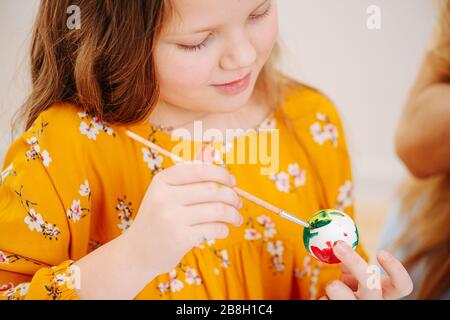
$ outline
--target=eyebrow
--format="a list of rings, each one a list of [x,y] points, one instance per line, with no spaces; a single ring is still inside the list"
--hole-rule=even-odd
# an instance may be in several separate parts
[[[209,31],[218,29],[219,25],[214,25],[212,26],[204,27],[190,32],[185,34],[192,34],[201,33]],[[257,10],[263,6],[268,2],[271,0],[264,0],[253,10],[251,11],[253,12]]]

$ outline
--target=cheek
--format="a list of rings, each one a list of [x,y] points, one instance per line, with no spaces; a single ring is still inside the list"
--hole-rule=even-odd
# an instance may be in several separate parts
[[[267,19],[259,28],[254,30],[252,38],[253,38],[253,43],[260,59],[263,64],[269,57],[278,38],[278,17],[275,8],[274,11]]]
[[[198,57],[198,53],[185,52],[176,48],[169,48],[163,45],[155,50],[155,62],[158,80],[160,85],[162,95],[165,88],[170,88],[170,90],[180,92],[191,92],[208,84],[210,78],[210,74],[213,67],[211,62],[206,57],[199,59]]]

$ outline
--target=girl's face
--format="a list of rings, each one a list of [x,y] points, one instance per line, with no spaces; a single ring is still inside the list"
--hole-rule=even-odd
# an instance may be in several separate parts
[[[160,99],[164,102],[184,109],[206,112],[231,112],[243,106],[251,97],[259,73],[270,56],[278,35],[278,24],[276,0],[176,0],[172,2],[176,13],[165,25],[155,49],[155,59],[158,79],[160,86]],[[234,85],[218,86],[243,79],[245,80]]]

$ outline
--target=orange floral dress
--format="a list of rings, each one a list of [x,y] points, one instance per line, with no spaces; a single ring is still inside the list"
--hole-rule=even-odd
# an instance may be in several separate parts
[[[173,164],[172,160],[153,151],[128,136],[125,131],[130,130],[169,150],[176,144],[170,133],[156,129],[146,122],[128,126],[109,125],[86,113],[78,106],[59,102],[41,113],[32,126],[11,145],[7,153],[1,175],[0,196],[0,297],[4,299],[78,299],[76,291],[70,281],[73,263],[102,245],[121,235],[133,223],[144,195],[154,175]],[[229,236],[225,239],[204,241],[188,252],[174,269],[157,276],[134,299],[315,299],[320,297],[327,282],[340,276],[339,268],[335,265],[324,265],[308,255],[302,241],[302,228],[243,198],[244,223],[239,227],[231,227]],[[279,167],[276,173],[260,175],[261,164],[224,164],[235,176],[239,187],[305,220],[318,210],[325,208],[338,208],[353,216],[351,170],[341,122],[333,104],[321,94],[311,89],[300,87],[289,93],[282,105],[260,125],[257,133],[278,130],[279,138]],[[221,158],[247,136],[243,135],[215,152]],[[286,115],[291,125],[286,125]]]

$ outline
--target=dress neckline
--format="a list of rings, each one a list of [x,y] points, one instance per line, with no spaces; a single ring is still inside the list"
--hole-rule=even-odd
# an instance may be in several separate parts
[[[208,143],[219,142],[225,143],[224,141],[201,141],[192,139],[174,138],[171,131],[159,128],[156,126],[145,120],[138,123],[125,126],[129,130],[144,135],[144,137],[153,136],[157,135],[159,139],[160,138],[180,142],[180,140],[184,142],[193,143],[201,143],[199,142]],[[264,131],[271,131],[277,127],[277,115],[279,107],[272,109],[270,113],[261,121],[255,127],[244,130],[242,134],[233,136],[233,138],[225,142],[228,143],[233,143],[242,138],[254,133],[258,134]]]

